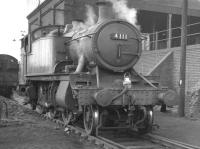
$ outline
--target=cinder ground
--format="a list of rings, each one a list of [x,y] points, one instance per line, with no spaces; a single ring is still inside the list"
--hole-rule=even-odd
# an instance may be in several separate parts
[[[12,100],[6,99],[0,96],[0,100],[2,99],[7,101],[9,106],[9,118],[2,121],[0,125],[0,149],[61,149],[94,149],[98,147],[86,141],[81,140],[78,136],[72,134],[72,133],[68,135],[64,132],[64,128],[59,127],[54,123],[48,120],[44,120],[36,113],[18,104]],[[200,119],[193,120],[186,118],[179,118],[175,110],[169,109],[167,113],[163,113],[159,112],[159,109],[155,110],[155,123],[161,127],[153,131],[154,134],[160,135],[168,138],[198,146],[200,146]],[[24,100],[17,99],[20,103]]]
[[[177,113],[177,109],[175,109],[176,111],[169,109],[168,112],[164,113],[158,112],[160,111],[155,111],[155,115],[154,120],[155,118],[155,123],[159,125],[160,127],[160,128],[153,131],[153,133],[158,135],[162,136],[179,141],[190,144],[195,145],[200,147],[200,119],[191,119],[184,117],[179,117]]]
[[[58,126],[54,123],[48,120],[44,120],[36,113],[22,106],[11,100],[0,97],[0,101],[2,98],[8,102],[9,108],[9,115],[8,119],[4,117],[0,125],[0,149],[93,149],[97,148],[97,147],[90,143],[82,140],[77,136],[73,134],[72,133],[68,134],[64,132],[64,128]]]

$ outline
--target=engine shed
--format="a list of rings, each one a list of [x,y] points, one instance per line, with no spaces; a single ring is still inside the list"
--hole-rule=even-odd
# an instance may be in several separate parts
[[[127,4],[128,8],[135,8],[137,11],[137,23],[140,27],[140,31],[146,35],[150,43],[149,46],[144,47],[145,50],[153,50],[171,48],[180,46],[180,38],[181,16],[181,8],[182,2],[178,0],[167,0],[163,1],[159,0],[139,0],[141,1],[133,0],[127,0]],[[29,24],[29,32],[30,32],[39,27],[47,25],[62,25],[69,24],[75,19],[86,20],[86,9],[85,5],[91,5],[94,9],[97,15],[98,8],[95,6],[96,1],[88,0],[83,1],[79,0],[56,0],[54,1],[50,0],[46,0],[27,16]],[[199,4],[198,0],[192,0],[189,2],[188,19],[188,24],[191,24],[188,30],[188,34],[193,34],[197,32],[199,26],[198,22],[200,22],[200,12],[199,8],[200,4]],[[199,44],[200,40],[198,35],[192,35],[188,40],[188,45]]]

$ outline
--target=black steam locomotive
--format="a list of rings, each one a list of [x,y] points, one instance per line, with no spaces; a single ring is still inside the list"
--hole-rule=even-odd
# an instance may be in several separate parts
[[[18,83],[18,75],[19,69],[18,60],[12,56],[5,54],[0,54],[0,95],[7,97],[10,97],[12,94],[12,90],[17,88]]]
[[[98,129],[109,128],[128,128],[143,133],[149,132],[153,124],[153,106],[161,100],[165,100],[168,97],[166,93],[168,89],[159,87],[158,83],[153,82],[135,71],[133,67],[139,59],[141,54],[141,44],[142,36],[136,27],[126,21],[118,19],[111,19],[107,16],[109,9],[104,8],[107,2],[99,2],[99,18],[96,24],[85,28],[80,27],[83,22],[76,20],[72,22],[72,25],[67,25],[63,34],[64,26],[46,26],[38,28],[29,35],[30,39],[30,46],[23,58],[24,66],[26,66],[25,76],[27,84],[33,84],[32,92],[35,92],[35,97],[30,97],[37,101],[36,109],[43,113],[48,112],[52,117],[61,116],[66,125],[72,124],[78,119],[82,118],[86,132],[95,135]]]

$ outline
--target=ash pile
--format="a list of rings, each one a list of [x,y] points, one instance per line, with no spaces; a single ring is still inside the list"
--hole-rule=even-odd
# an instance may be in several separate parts
[[[187,92],[186,105],[186,116],[191,118],[200,119],[200,81],[198,81],[195,85],[191,90],[192,91]]]
[[[19,125],[26,121],[25,117],[27,113],[33,112],[27,108],[26,108],[21,105],[15,100],[11,99],[1,96],[0,97],[0,127],[5,127],[11,125]]]

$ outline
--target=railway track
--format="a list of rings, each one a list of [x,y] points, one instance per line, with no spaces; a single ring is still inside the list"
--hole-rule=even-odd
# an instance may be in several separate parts
[[[46,115],[41,115],[44,119],[49,119],[54,122],[63,127],[67,133],[71,132],[81,136],[80,137],[84,139],[92,142],[100,147],[100,148],[105,149],[200,149],[200,147],[188,144],[167,138],[152,134],[142,135],[135,134],[129,131],[125,130],[117,130],[119,131],[114,130],[106,131],[104,130],[100,132],[98,136],[94,137],[95,136],[88,136],[84,130],[85,129],[76,126],[72,126],[70,125],[66,127],[64,127],[64,123],[60,120],[55,119],[51,119]]]
[[[125,130],[118,129],[112,130],[102,130],[100,131],[98,136],[96,137],[87,135],[84,129],[76,126],[72,126],[70,125],[66,127],[64,126],[64,122],[58,119],[52,119],[46,114],[39,115],[44,119],[48,119],[52,121],[62,127],[66,132],[67,133],[74,133],[78,135],[83,139],[89,141],[90,141],[99,146],[100,148],[105,149],[200,149],[200,147],[188,144],[167,138],[152,134],[142,135],[135,134],[132,132]],[[22,103],[18,103],[21,104],[22,106]]]

